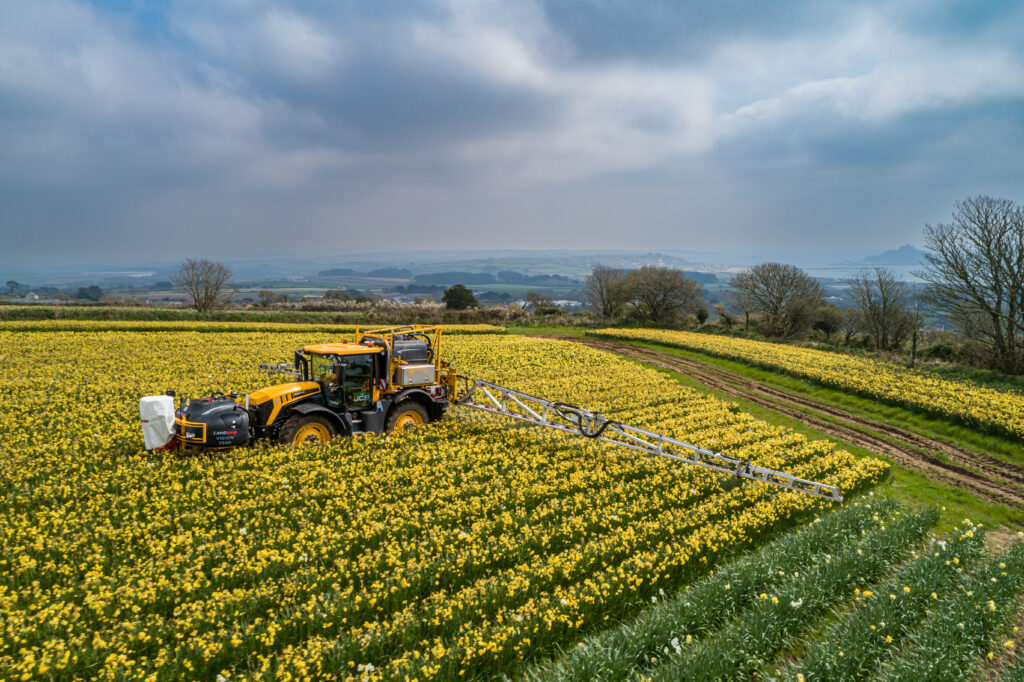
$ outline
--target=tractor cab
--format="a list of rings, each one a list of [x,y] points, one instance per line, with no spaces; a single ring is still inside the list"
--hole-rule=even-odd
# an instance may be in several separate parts
[[[358,410],[367,408],[380,399],[381,376],[384,369],[381,362],[383,349],[364,345],[343,343],[329,343],[307,346],[301,351],[296,351],[296,370],[302,380],[315,382],[320,389],[320,396],[324,406],[333,410]]]

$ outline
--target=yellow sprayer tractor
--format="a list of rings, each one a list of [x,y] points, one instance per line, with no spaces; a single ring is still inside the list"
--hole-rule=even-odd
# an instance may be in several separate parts
[[[541,398],[483,380],[459,376],[453,367],[440,359],[442,327],[411,325],[355,333],[354,342],[312,344],[296,351],[291,365],[259,365],[262,370],[290,375],[293,380],[244,395],[216,392],[209,397],[185,400],[174,410],[174,393],[143,397],[139,403],[146,449],[168,449],[182,446],[205,449],[225,449],[268,440],[291,446],[329,442],[334,436],[410,429],[443,419],[451,405],[464,406],[733,475],[840,502],[842,493],[834,486],[803,479],[611,419],[587,409]]]

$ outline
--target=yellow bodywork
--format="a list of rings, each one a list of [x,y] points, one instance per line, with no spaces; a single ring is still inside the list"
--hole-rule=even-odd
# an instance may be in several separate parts
[[[249,395],[250,406],[258,406],[273,400],[273,406],[270,414],[266,422],[266,426],[273,425],[282,407],[302,398],[305,398],[320,392],[320,386],[315,382],[291,382],[283,384],[276,385],[255,391]],[[245,398],[239,397],[236,402],[243,402]]]
[[[305,346],[303,350],[308,353],[312,353],[322,355],[351,355],[383,352],[383,349],[379,347],[356,344],[344,343],[325,343]]]

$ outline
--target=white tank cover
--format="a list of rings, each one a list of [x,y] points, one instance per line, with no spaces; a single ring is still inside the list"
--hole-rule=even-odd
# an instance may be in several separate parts
[[[139,408],[146,450],[152,450],[167,445],[173,437],[175,428],[174,421],[174,397],[164,395],[145,396],[140,399]]]

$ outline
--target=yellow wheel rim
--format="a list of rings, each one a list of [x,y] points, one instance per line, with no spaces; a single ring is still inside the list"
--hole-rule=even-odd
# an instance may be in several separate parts
[[[397,418],[395,422],[394,430],[401,430],[413,428],[423,425],[423,420],[420,414],[415,411],[411,410],[404,413]]]
[[[316,422],[312,422],[303,425],[298,429],[293,440],[293,445],[312,444],[316,444],[330,441],[331,436],[326,426]]]

